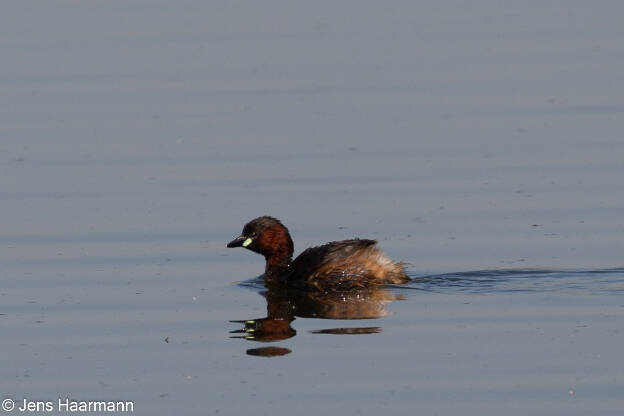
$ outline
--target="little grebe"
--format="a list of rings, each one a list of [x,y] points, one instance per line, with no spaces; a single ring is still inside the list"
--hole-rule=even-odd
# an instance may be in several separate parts
[[[409,279],[404,270],[403,263],[391,261],[377,246],[375,240],[357,239],[330,242],[321,246],[307,248],[293,262],[292,258],[294,246],[287,228],[277,219],[267,216],[262,216],[251,221],[245,225],[241,235],[229,243],[227,247],[243,247],[260,254],[266,258],[265,280],[270,283],[275,282],[305,289],[322,290],[348,290],[376,285],[406,283]]]

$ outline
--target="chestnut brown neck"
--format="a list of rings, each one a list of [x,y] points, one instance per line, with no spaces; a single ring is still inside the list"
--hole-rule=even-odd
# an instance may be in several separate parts
[[[265,274],[267,278],[272,279],[284,274],[292,259],[292,255],[294,250],[294,245],[287,229],[281,224],[276,224],[265,230],[261,234],[258,239],[258,245],[260,254],[264,255],[266,262]]]

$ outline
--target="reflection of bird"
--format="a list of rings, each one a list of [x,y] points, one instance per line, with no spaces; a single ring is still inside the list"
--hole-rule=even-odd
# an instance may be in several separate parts
[[[231,331],[233,338],[243,338],[249,340],[264,342],[271,342],[284,340],[296,336],[296,331],[290,325],[298,317],[348,320],[349,319],[371,319],[383,317],[390,313],[386,308],[386,304],[394,300],[403,300],[403,296],[379,287],[374,287],[343,292],[334,291],[322,292],[303,291],[286,287],[282,285],[271,285],[261,293],[267,301],[267,316],[262,318],[230,321],[243,324],[243,328]],[[372,334],[381,332],[381,327],[341,327],[311,331],[318,334]],[[262,355],[275,355],[266,353],[262,348]]]
[[[266,216],[255,219],[246,224],[241,235],[229,243],[227,247],[243,247],[263,255],[266,260],[265,277],[266,281],[283,283],[289,286],[315,290],[349,290],[377,285],[406,283],[409,279],[404,270],[403,263],[391,261],[377,246],[375,240],[357,239],[331,242],[321,246],[309,248],[303,252],[293,261],[293,242],[287,229],[279,220]]]
[[[245,352],[249,355],[255,356],[270,357],[286,355],[292,352],[290,349],[281,347],[262,347],[258,348],[249,349]]]
[[[290,326],[290,324],[294,318],[286,319],[268,317],[264,318],[241,321],[243,320],[235,320],[229,321],[235,323],[244,323],[244,328],[237,330],[230,331],[230,333],[237,334],[246,334],[241,336],[233,336],[233,338],[243,338],[251,340],[266,342],[278,341],[290,338],[296,335],[296,331]]]
[[[310,331],[311,333],[316,334],[321,334],[344,335],[354,335],[371,334],[380,333],[383,329],[380,327],[359,327],[357,328],[335,328],[316,330]]]
[[[371,287],[364,289],[358,289],[347,291],[330,291],[326,292],[310,291],[303,291],[294,289],[276,290],[269,290],[265,295],[270,308],[271,304],[276,305],[284,302],[283,299],[288,299],[288,303],[293,315],[300,317],[330,319],[374,319],[383,317],[391,314],[386,305],[395,300],[403,300],[404,296],[380,287]]]

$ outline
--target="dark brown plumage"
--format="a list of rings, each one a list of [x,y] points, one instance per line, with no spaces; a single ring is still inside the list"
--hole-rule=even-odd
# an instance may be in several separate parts
[[[357,239],[337,241],[306,249],[293,262],[292,257],[294,245],[287,229],[280,221],[272,217],[264,216],[255,219],[246,224],[241,235],[229,243],[228,247],[243,247],[263,255],[266,259],[265,278],[268,282],[276,282],[303,289],[324,290],[349,290],[377,285],[406,283],[409,279],[404,270],[403,263],[390,261],[376,245],[376,240]]]

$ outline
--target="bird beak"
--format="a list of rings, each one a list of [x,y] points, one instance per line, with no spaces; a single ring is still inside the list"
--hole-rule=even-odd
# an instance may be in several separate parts
[[[242,247],[244,242],[247,240],[247,237],[241,235],[227,244],[227,247],[230,248],[238,247]]]

